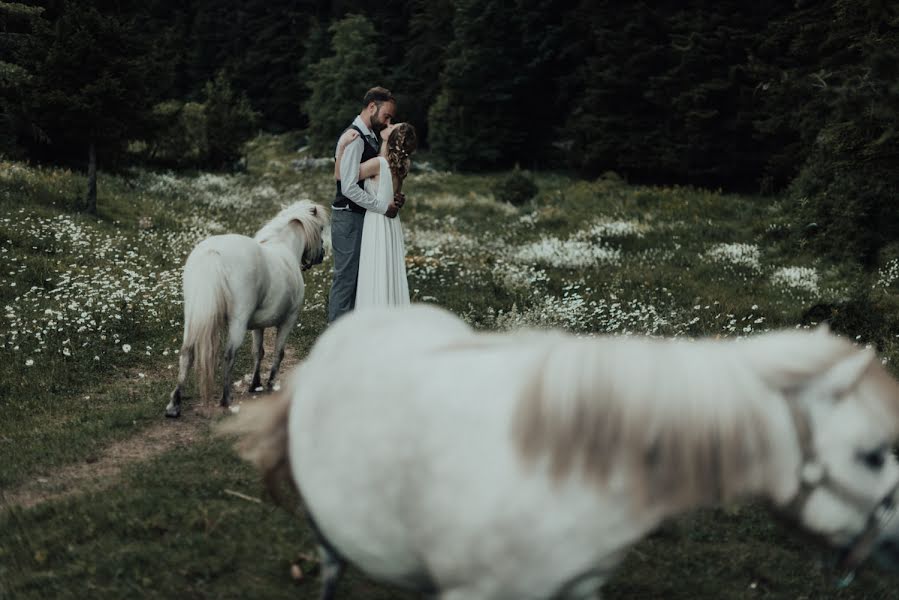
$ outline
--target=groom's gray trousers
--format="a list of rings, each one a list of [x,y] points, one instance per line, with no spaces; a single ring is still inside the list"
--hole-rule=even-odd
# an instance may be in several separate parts
[[[332,210],[331,219],[331,235],[333,255],[333,278],[329,296],[328,317],[329,324],[341,316],[354,308],[357,285],[362,234],[364,218],[364,213],[359,213],[348,210]]]

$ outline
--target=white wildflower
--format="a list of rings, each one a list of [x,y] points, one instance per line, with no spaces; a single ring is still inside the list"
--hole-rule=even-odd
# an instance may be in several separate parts
[[[730,244],[719,244],[713,247],[706,253],[706,257],[715,262],[732,264],[737,266],[741,266],[756,270],[761,270],[760,259],[760,251],[757,245],[752,244],[732,243]]]
[[[602,220],[595,223],[588,229],[582,230],[576,233],[574,237],[581,239],[588,239],[597,238],[601,239],[631,237],[642,237],[650,228],[635,221],[609,220]]]
[[[804,267],[783,267],[774,272],[771,278],[772,285],[792,288],[814,294],[819,293],[819,277],[817,272],[814,268]]]
[[[608,264],[618,264],[621,259],[621,251],[600,244],[577,240],[561,240],[557,238],[546,238],[520,247],[512,256],[515,261],[527,264],[539,263],[562,268],[578,268],[594,266],[601,263]]]
[[[899,258],[893,258],[877,272],[877,280],[873,287],[889,288],[895,281],[899,280]]]

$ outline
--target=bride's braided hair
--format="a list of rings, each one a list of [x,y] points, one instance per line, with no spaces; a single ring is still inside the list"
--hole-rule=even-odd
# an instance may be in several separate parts
[[[387,158],[388,164],[392,173],[397,179],[401,181],[407,176],[410,165],[410,157],[417,147],[417,137],[415,129],[410,123],[400,123],[390,134],[387,143]]]

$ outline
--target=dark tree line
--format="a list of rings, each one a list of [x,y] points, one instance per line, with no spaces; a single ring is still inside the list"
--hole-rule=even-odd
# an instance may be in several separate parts
[[[568,168],[589,176],[612,170],[632,180],[685,183],[766,192],[788,189],[811,224],[810,239],[839,234],[847,220],[874,235],[843,240],[844,252],[867,261],[899,230],[894,208],[899,102],[899,5],[881,0],[804,0],[615,2],[604,0],[387,0],[376,5],[352,0],[325,2],[310,0],[27,0],[22,3],[0,2],[0,152],[82,163],[95,156],[106,166],[126,159],[125,147],[143,146],[151,159],[218,167],[234,166],[241,142],[255,130],[305,130],[311,149],[328,153],[341,127],[352,118],[364,90],[377,83],[392,88],[399,100],[399,117],[414,123],[435,160],[459,169]]]

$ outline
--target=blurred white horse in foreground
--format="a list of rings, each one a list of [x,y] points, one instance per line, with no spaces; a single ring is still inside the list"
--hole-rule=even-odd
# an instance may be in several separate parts
[[[270,483],[283,473],[296,483],[322,546],[323,599],[330,599],[345,563],[352,563],[373,577],[445,600],[594,598],[628,549],[667,518],[694,508],[751,498],[765,499],[799,526],[844,552],[844,566],[852,570],[871,553],[895,550],[899,532],[890,519],[896,499],[899,468],[890,448],[899,435],[899,387],[874,354],[826,332],[783,331],[736,341],[685,341],[630,338],[579,338],[557,332],[477,333],[448,312],[420,305],[404,309],[372,309],[349,314],[326,331],[291,378],[283,396],[263,401],[225,426],[242,435],[243,455],[261,467]]]
[[[184,335],[180,353],[178,382],[164,414],[169,417],[180,417],[182,392],[190,367],[195,362],[200,394],[204,401],[210,400],[220,336],[225,337],[223,392],[220,404],[226,408],[230,403],[231,373],[236,353],[249,328],[253,331],[255,365],[250,390],[260,386],[260,367],[263,356],[264,327],[277,326],[275,354],[268,382],[270,390],[283,357],[286,339],[296,322],[304,299],[305,284],[301,272],[323,261],[323,231],[328,221],[326,211],[309,200],[301,200],[283,209],[251,238],[235,234],[216,235],[203,240],[193,249],[186,262],[183,274],[184,309]]]

